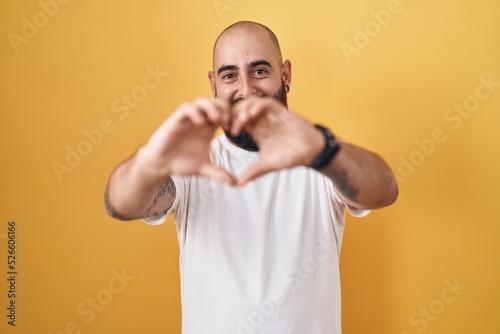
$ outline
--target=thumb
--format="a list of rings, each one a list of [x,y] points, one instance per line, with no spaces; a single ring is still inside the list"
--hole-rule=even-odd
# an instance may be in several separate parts
[[[237,183],[236,179],[233,175],[223,168],[210,163],[206,163],[201,166],[200,167],[199,174],[203,176],[211,178],[223,183],[228,183],[226,184],[234,185]]]
[[[264,174],[273,170],[269,165],[261,160],[258,161],[258,162],[252,165],[246,170],[243,173],[239,178],[238,181],[238,185],[243,185],[252,180]]]

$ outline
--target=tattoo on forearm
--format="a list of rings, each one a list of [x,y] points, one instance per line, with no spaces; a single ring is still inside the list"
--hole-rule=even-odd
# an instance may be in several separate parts
[[[105,195],[105,200],[106,210],[109,215],[114,218],[122,220],[128,220],[144,218],[158,216],[165,214],[171,206],[175,198],[176,192],[175,185],[170,177],[162,184],[160,189],[156,195],[151,206],[147,209],[145,213],[133,217],[129,216],[125,216],[119,213],[110,201],[107,189],[106,188]]]
[[[175,198],[176,194],[176,190],[175,185],[169,176],[162,185],[158,193],[155,197],[152,204],[147,211],[149,217],[155,216],[159,216],[165,214],[170,208]]]
[[[331,179],[335,182],[334,183],[339,190],[344,196],[350,200],[355,201],[357,200],[359,189],[349,183],[349,179],[346,170],[342,169],[337,169],[333,174]]]

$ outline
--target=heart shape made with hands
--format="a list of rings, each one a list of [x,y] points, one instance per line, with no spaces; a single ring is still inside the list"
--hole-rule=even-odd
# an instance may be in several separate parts
[[[283,104],[273,98],[253,98],[239,102],[231,108],[232,118],[226,123],[232,135],[237,136],[243,131],[248,132],[258,145],[260,154],[258,161],[242,173],[237,180],[233,175],[231,179],[223,178],[219,180],[232,184],[243,185],[249,181],[268,172],[285,168],[289,168],[301,165],[309,166],[321,152],[324,146],[324,139],[322,134],[311,124],[301,117],[288,110]]]
[[[322,133],[303,118],[288,110],[286,106],[275,99],[267,97],[245,99],[230,107],[228,102],[217,99],[198,99],[193,102],[180,105],[174,113],[160,125],[140,151],[140,155],[148,168],[150,174],[156,174],[162,177],[170,175],[200,175],[233,185],[242,185],[259,176],[271,171],[303,165],[309,166],[322,151],[325,144]],[[259,147],[259,159],[237,178],[225,169],[212,163],[210,156],[210,143],[215,132],[220,127],[229,131],[235,136],[239,135],[243,130],[250,134]]]

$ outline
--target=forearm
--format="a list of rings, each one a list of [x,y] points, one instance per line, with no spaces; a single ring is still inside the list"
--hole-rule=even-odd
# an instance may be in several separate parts
[[[109,215],[115,218],[123,220],[129,220],[149,217],[161,214],[165,211],[165,206],[169,206],[173,200],[173,196],[164,196],[167,189],[165,187],[170,186],[171,181],[168,177],[160,175],[152,169],[141,155],[141,149],[136,154],[121,164],[114,170],[109,179],[105,194],[106,209]],[[166,183],[166,178],[170,181]]]
[[[340,146],[339,152],[321,172],[331,178],[342,199],[351,206],[362,209],[375,209],[390,205],[397,199],[398,193],[398,187],[393,173],[384,161],[374,153],[353,145],[341,140],[337,140]]]

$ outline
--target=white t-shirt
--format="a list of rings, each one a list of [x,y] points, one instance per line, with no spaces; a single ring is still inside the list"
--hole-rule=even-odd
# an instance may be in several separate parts
[[[339,273],[339,258],[343,234],[346,206],[335,192],[332,181],[321,173],[306,167],[296,167],[268,173],[250,182],[243,187],[234,187],[201,177],[172,177],[176,187],[176,198],[168,214],[174,212],[180,249],[180,262],[183,334],[341,334],[341,301]],[[238,176],[251,164],[256,162],[259,154],[241,149],[231,144],[223,134],[213,139],[211,147],[212,160]],[[363,216],[369,212],[349,209],[354,216]],[[146,220],[150,225],[165,222],[165,216],[158,220]]]

